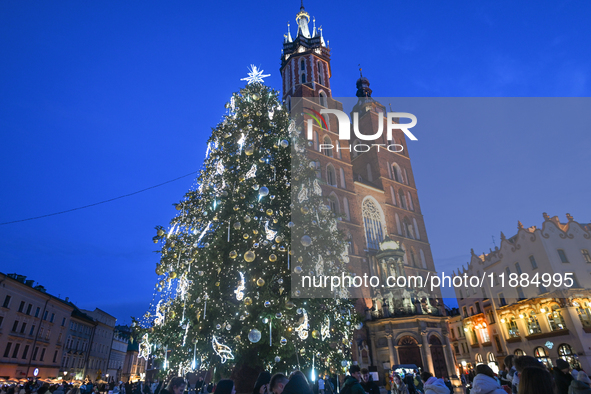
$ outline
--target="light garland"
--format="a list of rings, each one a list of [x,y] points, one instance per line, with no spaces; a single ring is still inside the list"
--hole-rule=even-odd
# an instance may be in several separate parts
[[[233,360],[234,356],[231,349],[226,345],[224,344],[220,344],[214,334],[212,338],[212,346],[214,351],[221,359],[221,363],[224,364],[228,359]]]
[[[236,294],[236,298],[238,301],[242,301],[244,296],[243,290],[244,292],[245,288],[245,281],[244,274],[241,272],[239,272],[240,276],[240,280],[237,289],[233,292]]]

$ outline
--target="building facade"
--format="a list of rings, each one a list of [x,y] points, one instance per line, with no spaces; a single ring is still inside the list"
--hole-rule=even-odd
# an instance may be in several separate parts
[[[58,378],[60,371],[60,363],[72,312],[74,308],[70,303],[46,293],[45,288],[40,285],[34,286],[34,280],[27,280],[26,276],[14,274],[0,274],[0,377],[13,378],[26,378],[30,377],[47,378]]]
[[[466,335],[461,341],[458,337],[453,343],[467,342],[469,353],[456,353],[459,368],[468,368],[481,363],[487,363],[495,368],[508,355],[532,355],[548,366],[554,366],[557,358],[565,359],[573,366],[580,366],[585,370],[591,369],[591,295],[589,291],[589,276],[591,272],[591,225],[577,222],[568,213],[566,222],[561,222],[557,216],[551,217],[544,213],[544,221],[541,227],[532,226],[526,229],[519,221],[516,235],[508,238],[501,232],[501,246],[479,256],[473,252],[467,267],[457,271],[459,276],[484,275],[487,279],[481,288],[466,287],[456,288],[461,317],[451,323],[458,335],[460,327]],[[509,282],[512,277],[520,280]]]
[[[397,147],[397,153],[384,149],[355,149],[359,141],[339,140],[339,122],[335,115],[325,115],[323,125],[314,124],[307,155],[315,164],[329,208],[340,218],[340,226],[349,238],[349,269],[359,275],[367,274],[384,278],[390,275],[417,275],[423,278],[436,272],[420,204],[405,137],[401,130],[395,128],[391,139],[385,134],[370,143]],[[455,375],[453,357],[448,337],[447,320],[440,293],[429,294],[421,293],[409,288],[399,292],[365,288],[352,296],[361,298],[357,308],[366,318],[364,328],[356,332],[352,351],[354,362],[373,371],[379,372],[381,376],[397,364],[412,364],[435,373],[438,377]],[[333,98],[331,87],[331,51],[321,29],[310,27],[310,16],[302,6],[296,17],[297,31],[293,39],[289,27],[284,39],[281,60],[282,91],[285,105],[295,118],[309,109],[319,112],[323,109],[343,110],[343,104]],[[360,130],[388,129],[387,123],[381,115],[386,113],[385,107],[373,99],[368,79],[362,76],[356,83],[355,104],[350,119],[356,112]],[[300,118],[299,128],[306,131],[307,118]]]
[[[106,376],[112,345],[114,334],[114,330],[116,323],[116,318],[105,312],[97,308],[93,311],[87,310],[82,310],[82,312],[91,317],[94,321],[96,325],[95,327],[89,354],[89,360],[86,372],[86,376],[92,380],[100,379],[107,380]]]
[[[81,380],[85,378],[89,360],[91,344],[92,344],[95,332],[96,323],[93,318],[87,315],[77,308],[72,311],[71,319],[68,330],[61,364],[63,375],[71,379]]]
[[[107,372],[116,382],[122,381],[123,373],[123,369],[125,362],[129,341],[128,337],[126,337],[124,333],[119,330],[117,325],[117,327],[115,327],[113,339],[111,348],[111,352],[109,360]]]

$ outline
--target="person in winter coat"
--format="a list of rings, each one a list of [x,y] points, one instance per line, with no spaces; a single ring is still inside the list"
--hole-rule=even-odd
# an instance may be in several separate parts
[[[591,394],[591,380],[586,373],[582,371],[578,371],[576,379],[572,381],[569,387],[568,394]]]
[[[310,388],[307,380],[303,374],[299,371],[295,371],[300,373],[292,373],[289,378],[283,374],[279,373],[273,375],[270,381],[269,386],[269,391],[274,394],[312,394],[312,390]]]
[[[421,373],[421,378],[423,382],[424,388],[424,394],[449,394],[449,390],[442,379],[435,378],[429,371],[425,371]]]
[[[263,394],[268,392],[268,385],[271,379],[271,375],[268,371],[264,371],[259,374],[259,375],[255,384],[252,394]]]
[[[360,383],[361,379],[361,371],[359,365],[352,365],[349,369],[349,376],[346,377],[343,386],[340,391],[341,394],[365,394],[365,390],[363,388]]]
[[[373,394],[380,394],[380,391],[378,385],[373,381],[372,376],[367,368],[362,368],[360,372],[361,372],[361,375],[362,379],[360,383],[366,393]]]
[[[184,391],[186,386],[186,383],[183,377],[176,377],[171,379],[171,380],[166,388],[161,390],[160,393],[163,394],[183,394]]]
[[[556,385],[556,394],[568,394],[568,390],[572,381],[574,380],[570,372],[570,364],[566,361],[559,358],[556,362],[556,366],[552,370],[554,376],[554,380]]]
[[[409,394],[409,391],[406,385],[402,380],[402,379],[397,373],[393,374],[393,379],[391,387],[391,393],[394,394]]]
[[[534,367],[525,367],[521,373],[518,394],[554,394],[554,387],[551,374],[544,368]]]
[[[505,390],[501,388],[498,382],[495,378],[494,372],[492,370],[489,366],[484,364],[481,364],[476,367],[476,375],[473,381],[472,385],[471,394],[506,394]]]
[[[236,391],[235,386],[233,381],[228,379],[224,379],[219,381],[216,387],[215,393],[218,394],[236,394]]]

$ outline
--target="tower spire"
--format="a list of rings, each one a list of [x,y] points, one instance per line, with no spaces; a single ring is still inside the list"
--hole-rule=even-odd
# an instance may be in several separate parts
[[[296,16],[296,20],[298,24],[298,30],[296,36],[296,37],[300,35],[304,36],[306,38],[311,38],[308,25],[310,18],[309,14],[305,11],[305,9],[303,5],[303,0],[301,2],[301,6],[300,11]]]

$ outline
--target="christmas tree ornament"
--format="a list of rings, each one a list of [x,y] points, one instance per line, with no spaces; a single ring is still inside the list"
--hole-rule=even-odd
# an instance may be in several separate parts
[[[248,306],[250,306],[252,303],[252,299],[249,297],[245,297],[244,300],[244,304]]]
[[[312,240],[310,236],[306,235],[304,235],[301,239],[301,243],[304,247],[308,247],[312,244]]]
[[[298,266],[297,266],[294,268],[294,272],[297,274],[301,274],[302,270],[303,272],[302,267]]]
[[[221,363],[224,364],[228,359],[233,360],[234,358],[231,349],[227,346],[218,342],[217,338],[214,335],[212,338],[212,346],[214,351],[221,359]]]
[[[233,259],[237,258],[238,254],[234,249],[233,252],[232,250],[229,254],[229,257]]]
[[[217,324],[216,327],[217,330],[220,330],[221,329],[221,325],[219,324]]]
[[[255,343],[259,342],[261,338],[261,332],[257,329],[255,328],[250,331],[248,335],[248,338],[250,342]]]
[[[274,360],[276,362],[274,363],[279,363],[281,360],[282,359],[278,356],[276,356]]]
[[[277,261],[277,256],[275,254],[271,254],[269,257],[269,261],[273,262]]]
[[[265,301],[264,304],[264,306],[268,308],[269,307],[271,306],[271,302],[269,301]]]
[[[244,260],[247,262],[252,262],[255,260],[256,256],[256,255],[253,251],[249,250],[244,255]]]
[[[248,146],[250,147],[245,148],[245,152],[247,156],[250,156],[254,154],[254,148],[252,146]]]
[[[269,189],[266,187],[264,186],[259,189],[259,195],[263,197],[268,195],[269,193]]]
[[[292,301],[287,301],[286,304],[286,308],[289,310],[293,309],[295,305]]]
[[[258,278],[256,282],[257,286],[261,287],[265,285],[265,280],[262,278]]]
[[[269,319],[265,317],[265,318],[262,319],[263,324],[267,324],[269,323]]]
[[[233,224],[233,228],[236,230],[239,230],[241,228],[241,224],[240,222],[236,222]]]
[[[287,339],[283,337],[281,337],[280,342],[280,344],[284,346],[285,345],[287,344]]]

